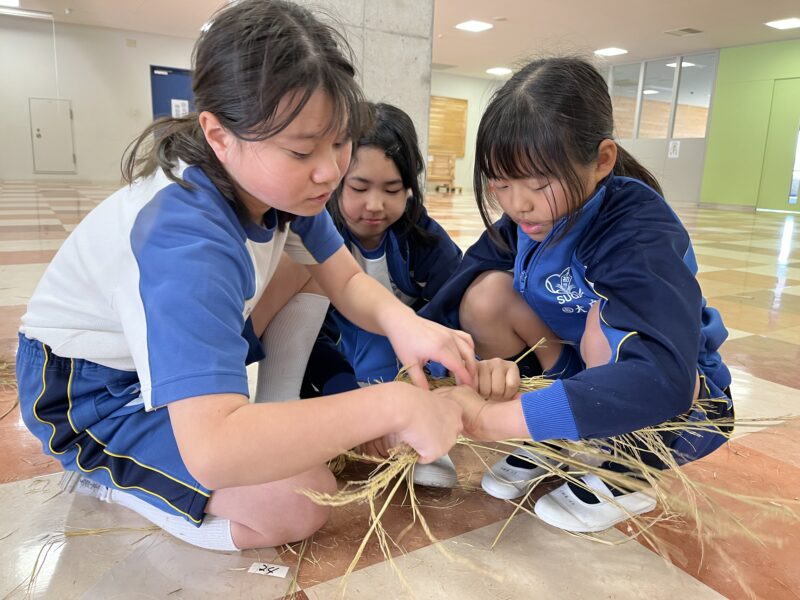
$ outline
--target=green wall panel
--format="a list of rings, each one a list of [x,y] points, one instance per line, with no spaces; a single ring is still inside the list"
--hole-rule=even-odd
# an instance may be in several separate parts
[[[767,135],[773,85],[773,81],[753,81],[749,82],[718,83],[713,109],[700,201],[709,203],[739,205],[754,205],[758,194],[764,151]]]
[[[798,205],[789,205],[788,200],[800,120],[800,78],[776,80],[774,89],[770,120],[758,198],[757,208],[779,210],[798,210]]]
[[[762,181],[768,185],[780,178],[776,175],[787,158],[778,150],[786,145],[779,140],[768,139],[770,131],[774,135],[793,127],[789,122],[789,108],[794,101],[800,107],[800,95],[793,98],[794,88],[787,92],[788,96],[778,101],[776,121],[770,123],[776,80],[800,78],[800,39],[781,42],[725,49],[720,52],[716,84],[711,112],[707,151],[701,193],[701,202],[749,206],[757,206]],[[764,193],[772,197],[772,192],[765,188]]]

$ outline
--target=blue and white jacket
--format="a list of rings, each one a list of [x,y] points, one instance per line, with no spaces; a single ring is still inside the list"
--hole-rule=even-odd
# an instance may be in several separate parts
[[[384,258],[388,271],[390,291],[402,301],[417,311],[426,305],[460,264],[462,252],[439,224],[427,215],[424,209],[417,225],[438,239],[433,245],[410,244],[407,233],[391,226],[386,232],[383,240],[376,250],[366,251],[347,229],[341,232],[347,246],[356,257],[377,260]],[[363,382],[392,381],[397,374],[399,366],[394,352],[387,338],[370,333],[356,326],[334,308],[331,308],[323,331],[334,340],[339,350],[354,369],[357,380]],[[316,368],[310,360],[308,375],[320,382],[320,377],[311,372]],[[327,342],[322,335],[317,344],[323,344]],[[322,380],[329,378],[333,374],[329,373]]]
[[[460,268],[422,315],[457,328],[457,306],[467,286],[484,270],[508,270],[513,266],[515,288],[558,338],[577,348],[585,328],[588,311],[596,303],[600,304],[601,328],[613,352],[608,364],[589,369],[568,368],[552,386],[522,395],[522,407],[528,428],[534,440],[600,438],[630,432],[674,418],[690,410],[697,373],[705,387],[705,397],[722,398],[732,379],[717,350],[728,335],[717,311],[707,306],[696,279],[697,265],[687,231],[663,198],[639,180],[610,175],[583,206],[571,228],[564,234],[567,218],[560,220],[540,244],[519,230],[506,216],[494,225],[515,252],[500,251],[485,235],[467,252]]]

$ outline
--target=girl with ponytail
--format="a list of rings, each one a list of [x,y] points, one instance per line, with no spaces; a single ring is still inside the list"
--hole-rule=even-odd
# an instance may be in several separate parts
[[[602,438],[627,433],[684,415],[691,419],[693,401],[698,398],[724,398],[706,418],[731,417],[733,409],[728,388],[731,378],[717,351],[727,334],[717,311],[707,306],[696,278],[697,267],[688,233],[664,199],[656,179],[614,141],[612,105],[604,79],[592,65],[578,58],[550,58],[533,61],[514,75],[493,97],[479,125],[474,176],[475,195],[487,232],[465,255],[460,269],[421,314],[471,333],[479,358],[513,358],[544,337],[548,342],[535,350],[536,361],[523,367],[557,379],[549,388],[523,394],[519,399],[486,405],[463,386],[452,391],[475,416],[465,433],[483,441],[527,437],[537,440]],[[587,474],[584,487],[566,483],[538,501],[534,510],[547,523],[572,531],[596,531],[654,507],[654,501],[644,493],[609,488],[600,478]],[[523,450],[497,463],[483,477],[484,490],[506,500],[524,495],[527,483],[543,474],[542,458]],[[716,449],[726,440],[722,432],[709,432],[688,440],[672,432],[666,441],[680,463],[696,460]],[[604,468],[618,471],[621,467],[609,461]],[[492,225],[490,214],[505,213]],[[616,504],[602,500],[614,493]]]
[[[462,382],[471,383],[476,370],[471,338],[424,320],[358,267],[324,208],[350,163],[352,144],[364,126],[363,101],[346,42],[333,28],[296,3],[279,0],[241,0],[222,7],[195,45],[193,83],[197,112],[181,119],[158,120],[134,143],[123,168],[128,184],[93,209],[63,244],[33,294],[22,322],[17,363],[20,403],[26,426],[41,440],[45,452],[58,458],[66,471],[64,487],[127,507],[186,542],[209,549],[230,550],[280,545],[305,538],[323,525],[329,512],[297,492],[303,488],[334,493],[337,484],[325,461],[359,444],[381,439],[385,445],[410,444],[427,464],[446,454],[462,429],[460,404],[429,391],[422,367],[429,359],[444,363]],[[387,338],[417,386],[399,382],[297,402],[302,376],[329,300],[354,324]],[[261,360],[257,402],[249,402],[246,364]]]

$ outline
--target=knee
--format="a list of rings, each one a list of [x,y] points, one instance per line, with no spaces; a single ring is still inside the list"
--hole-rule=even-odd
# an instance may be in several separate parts
[[[506,313],[508,296],[513,292],[513,278],[510,273],[499,271],[488,271],[480,275],[467,289],[462,299],[459,309],[459,316],[462,327],[468,332],[473,333],[484,325],[496,326],[498,319],[502,319]]]
[[[251,529],[256,535],[255,539],[236,540],[240,548],[278,546],[306,539],[320,529],[329,519],[331,507],[317,505],[300,492],[307,489],[330,494],[334,494],[337,490],[335,477],[326,467],[320,466],[288,479],[266,485],[261,488],[261,496],[250,506],[256,510],[251,510],[246,518],[236,519]]]
[[[302,490],[311,490],[332,495],[337,492],[336,479],[327,467],[321,466],[310,470],[292,479],[290,494],[294,494],[295,500],[292,507],[287,511],[293,517],[286,521],[282,535],[285,539],[284,543],[295,542],[307,538],[323,527],[330,517],[331,507],[318,505],[300,492]]]
[[[298,541],[308,537],[323,527],[330,517],[331,507],[318,505],[305,496],[298,492],[298,514],[296,530],[293,534],[291,541]],[[321,466],[301,474],[297,490],[306,489],[332,495],[338,491],[337,483],[335,477],[327,467]]]

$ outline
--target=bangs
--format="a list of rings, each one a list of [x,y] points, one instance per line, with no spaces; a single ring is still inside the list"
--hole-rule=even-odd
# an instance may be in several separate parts
[[[561,162],[560,145],[553,129],[542,116],[535,114],[535,107],[531,103],[512,96],[499,97],[488,109],[481,124],[476,149],[476,153],[478,157],[477,166],[481,174],[487,179],[563,178],[563,174],[558,166]]]
[[[489,184],[490,180],[522,180],[532,178],[544,180],[548,183],[558,182],[563,188],[568,209],[568,219],[572,221],[584,197],[583,183],[576,170],[573,158],[569,150],[572,137],[565,122],[570,116],[549,96],[539,103],[519,79],[512,78],[492,99],[480,122],[476,144],[476,158],[473,183],[480,214],[491,238],[502,248],[508,247],[492,226],[493,216],[491,211],[500,208],[497,198]],[[553,193],[551,188],[545,194],[552,216],[556,209]]]
[[[340,32],[330,26],[315,22],[314,26],[318,31],[297,30],[292,23],[273,33],[274,41],[281,43],[274,46],[264,43],[264,33],[256,29],[251,36],[237,40],[237,51],[249,67],[236,75],[244,81],[230,81],[230,88],[237,97],[235,104],[248,109],[230,120],[240,138],[247,141],[260,141],[280,133],[298,116],[316,90],[326,93],[331,103],[331,119],[318,134],[342,133],[355,140],[364,127],[363,94],[356,81],[352,50]],[[278,111],[285,96],[291,99],[290,109]],[[245,96],[247,90],[259,90],[255,95]]]
[[[284,130],[303,110],[314,93],[320,91],[326,94],[331,103],[331,113],[330,120],[317,134],[323,137],[330,134],[345,135],[349,139],[357,139],[369,122],[369,116],[364,112],[362,94],[354,79],[340,73],[330,73],[325,77],[321,76],[306,78],[293,76],[292,79],[304,80],[302,85],[293,86],[288,94],[291,98],[291,110],[278,112],[279,103],[283,98],[269,97],[269,116],[259,122],[246,125],[246,132],[239,136],[246,141],[259,141],[275,136]]]
[[[535,147],[535,142],[529,139],[523,140],[512,140],[499,138],[488,140],[486,154],[481,156],[479,167],[483,176],[489,179],[498,179],[505,180],[535,178],[551,178],[554,174]]]

